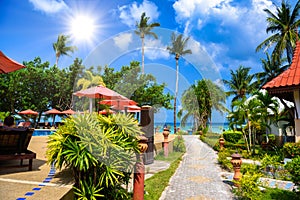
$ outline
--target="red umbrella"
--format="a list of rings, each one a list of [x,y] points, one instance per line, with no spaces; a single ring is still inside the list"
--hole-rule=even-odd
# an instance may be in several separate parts
[[[0,73],[7,73],[15,71],[19,69],[25,68],[25,66],[11,59],[2,53],[2,51],[0,51]]]
[[[25,110],[18,113],[18,114],[31,115],[38,115],[38,112],[34,111],[30,109],[26,110]]]
[[[74,93],[73,94],[80,97],[85,96],[85,97],[94,98],[111,99],[127,99],[127,98],[116,92],[104,86],[100,85],[98,86],[92,87],[84,90],[78,91]]]
[[[80,97],[84,96],[85,97],[89,97],[90,99],[90,107],[89,109],[91,113],[92,111],[92,98],[112,99],[127,99],[127,98],[116,92],[110,89],[105,87],[105,86],[100,85],[98,86],[92,87],[84,90],[78,91],[72,94]]]
[[[103,114],[104,115],[109,113],[110,114],[115,113],[115,112],[111,110],[105,110],[107,109],[99,111],[99,114]]]
[[[72,115],[76,113],[76,112],[71,109],[69,109],[61,112],[64,114]]]
[[[112,106],[116,109],[119,110],[124,110],[124,107],[131,106],[135,106],[138,104],[134,101],[129,99],[122,100],[124,99],[119,100],[113,99],[111,100],[103,100],[99,102],[100,104]]]
[[[45,114],[52,114],[53,115],[53,119],[52,126],[54,126],[55,118],[56,114],[64,114],[62,112],[56,109],[52,109],[47,111],[46,110]]]

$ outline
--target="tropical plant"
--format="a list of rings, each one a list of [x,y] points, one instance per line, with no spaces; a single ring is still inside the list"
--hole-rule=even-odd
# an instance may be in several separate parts
[[[212,80],[203,79],[194,84],[184,92],[181,101],[182,107],[178,113],[178,117],[181,118],[181,122],[182,126],[185,126],[189,119],[192,119],[193,121],[194,130],[196,130],[200,127],[201,129],[205,128],[208,120],[212,121],[211,118],[212,108],[218,111],[222,114],[226,109],[224,105],[226,99],[226,95],[222,89],[211,81]]]
[[[142,74],[144,74],[144,42],[145,36],[150,35],[154,37],[156,39],[158,38],[156,34],[151,30],[155,27],[157,27],[161,25],[158,23],[154,23],[148,24],[150,17],[146,17],[146,15],[144,11],[141,16],[140,22],[138,23],[137,21],[136,26],[137,30],[135,30],[135,33],[141,38],[142,44]]]
[[[190,37],[183,38],[185,37],[181,34],[177,35],[173,32],[171,36],[171,41],[172,45],[167,47],[167,51],[168,50],[170,54],[175,55],[176,65],[176,84],[175,88],[174,105],[174,132],[175,134],[177,130],[176,125],[177,120],[176,119],[176,109],[177,105],[176,104],[178,93],[178,88],[179,70],[179,66],[178,62],[180,57],[185,55],[188,54],[192,54],[192,52],[190,49],[186,49],[186,47]]]
[[[75,194],[81,199],[130,199],[129,195],[122,185],[128,184],[133,167],[134,162],[133,158],[135,153],[139,153],[137,136],[142,134],[135,119],[128,115],[120,114],[109,116],[104,116],[93,113],[66,118],[64,125],[60,127],[53,135],[49,136],[48,149],[47,151],[48,163],[54,163],[56,168],[61,168],[64,166],[73,170],[75,182]]]
[[[55,43],[53,43],[53,48],[55,52],[56,58],[56,66],[58,66],[58,61],[60,57],[60,56],[65,55],[69,55],[69,52],[73,52],[72,53],[77,49],[75,46],[69,46],[67,45],[71,42],[69,40],[70,36],[65,35],[61,34],[59,36],[58,34],[57,42]]]
[[[156,81],[155,77],[149,74],[141,74],[140,64],[136,61],[132,61],[129,66],[122,66],[121,70],[115,72],[113,68],[105,67],[102,77],[107,86],[111,88],[115,91],[130,99],[135,101],[141,106],[145,105],[149,105],[153,107],[157,111],[162,107],[169,109],[172,107],[170,101],[174,98],[168,93],[164,94],[165,83],[159,84]]]
[[[101,76],[97,75],[93,75],[93,73],[92,72],[87,70],[86,72],[85,70],[85,76],[79,79],[78,79],[77,83],[77,87],[80,87],[80,89],[86,89],[90,87],[100,85],[105,86],[105,84]]]
[[[300,156],[298,156],[294,158],[293,157],[292,161],[288,162],[285,166],[285,167],[289,172],[292,176],[292,179],[295,184],[300,185]]]
[[[295,48],[298,35],[298,28],[300,24],[299,14],[300,6],[300,1],[298,0],[293,10],[291,10],[291,5],[286,0],[282,0],[281,7],[276,6],[276,13],[274,13],[268,9],[264,9],[268,16],[267,19],[268,25],[266,30],[267,34],[268,32],[275,33],[262,42],[262,43],[257,46],[256,51],[258,51],[264,48],[268,49],[275,44],[272,54],[272,60],[280,61],[284,52],[284,50],[289,64],[292,64],[293,50]]]
[[[231,78],[230,80],[223,80],[224,84],[228,86],[229,87],[229,91],[226,92],[227,96],[235,95],[233,96],[232,102],[238,99],[242,99],[243,98],[248,94],[249,94],[255,90],[256,88],[256,84],[254,81],[254,79],[255,75],[253,75],[249,74],[251,68],[245,67],[241,65],[236,71],[232,70],[230,70]]]
[[[267,52],[266,54],[267,59],[261,59],[263,71],[256,74],[257,80],[260,87],[260,88],[268,82],[272,80],[272,79],[276,77],[288,68],[288,65],[281,66],[285,61],[287,59],[273,60],[272,58]]]

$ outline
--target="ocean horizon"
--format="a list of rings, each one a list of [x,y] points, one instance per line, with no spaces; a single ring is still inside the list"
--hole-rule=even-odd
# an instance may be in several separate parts
[[[228,130],[229,128],[229,123],[227,122],[222,123],[220,122],[215,122],[217,123],[208,124],[209,127],[211,132],[218,133],[222,133],[223,130]],[[170,126],[170,132],[171,134],[174,133],[174,123],[170,122],[154,122],[154,127],[156,130],[157,128],[159,132],[162,132],[165,125],[167,125],[169,128]],[[180,125],[182,124],[178,122],[177,124],[176,122],[176,128],[180,128],[180,130],[185,130],[183,131],[191,132],[192,130],[192,123],[188,123],[184,126]]]

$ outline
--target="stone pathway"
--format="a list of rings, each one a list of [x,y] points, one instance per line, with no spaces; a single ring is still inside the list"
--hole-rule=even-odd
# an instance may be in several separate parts
[[[186,152],[181,163],[179,167],[173,176],[170,180],[169,185],[165,190],[159,200],[218,200],[220,199],[225,200],[233,199],[233,195],[230,190],[231,190],[231,186],[223,182],[221,178],[221,174],[222,170],[217,163],[217,154],[206,144],[199,140],[199,136],[193,135],[183,135],[186,147]]]

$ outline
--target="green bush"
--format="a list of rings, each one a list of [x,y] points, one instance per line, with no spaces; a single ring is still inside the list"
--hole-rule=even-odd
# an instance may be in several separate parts
[[[229,159],[226,158],[231,156],[231,152],[230,151],[225,149],[226,150],[219,151],[218,154],[218,161],[219,163],[222,167],[223,168],[226,170],[231,171],[233,170],[233,167]]]
[[[185,152],[185,146],[184,141],[181,135],[180,135],[176,137],[174,141],[173,148],[174,151],[177,152]]]
[[[223,136],[225,140],[225,141],[233,143],[236,143],[243,137],[242,132],[238,131],[237,131],[227,130],[229,131],[225,131],[223,132]]]
[[[276,139],[275,134],[267,134],[269,142],[268,140],[269,143],[275,143]],[[263,142],[267,142],[266,140],[266,134],[263,134],[262,136],[262,140]]]
[[[300,156],[298,156],[294,158],[293,157],[292,161],[288,162],[285,166],[285,167],[289,172],[292,176],[292,180],[295,184],[299,185],[300,183]]]
[[[255,171],[247,171],[239,181],[234,181],[240,186],[234,191],[236,195],[237,195],[243,199],[247,199],[254,200],[259,199],[259,198],[261,195],[262,194],[259,188],[259,178],[262,176],[258,173],[253,172]]]
[[[299,142],[297,143],[285,143],[283,147],[284,155],[287,157],[291,158],[293,157],[300,156],[300,144]]]
[[[131,199],[130,194],[124,189],[123,185],[128,185],[134,164],[132,159],[138,151],[138,135],[143,134],[134,118],[130,117],[130,115],[118,114],[110,116],[105,116],[94,114],[85,114],[83,115],[77,115],[66,119],[64,125],[60,126],[49,138],[47,153],[48,163],[55,163],[55,167],[60,169],[66,167],[72,169],[75,183],[74,189],[77,199]]]

